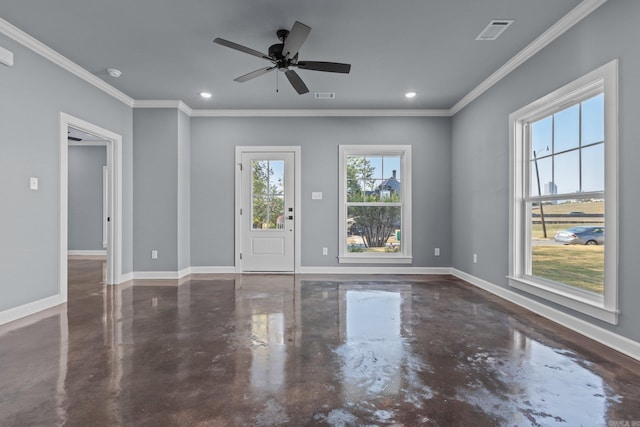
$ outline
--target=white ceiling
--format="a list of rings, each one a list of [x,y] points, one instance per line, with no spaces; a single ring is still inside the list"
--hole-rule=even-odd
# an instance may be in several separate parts
[[[1,0],[0,17],[32,36],[136,100],[181,100],[194,109],[448,109],[579,4],[580,0],[296,0],[56,0]],[[300,60],[330,61],[352,63],[349,75],[297,70],[311,91],[305,95],[296,94],[282,73],[273,72],[245,83],[235,83],[234,78],[270,64],[261,59],[212,43],[213,38],[220,37],[265,53],[270,45],[278,42],[274,32],[280,28],[289,29],[297,19],[313,29],[300,51]],[[515,19],[514,23],[495,41],[475,41],[476,37],[492,19]],[[335,100],[315,100],[313,92],[336,92]],[[107,74],[107,67],[122,70],[122,76],[116,79]],[[197,95],[205,89],[213,93],[211,100],[204,100]],[[419,94],[412,100],[404,99],[403,94],[411,89]]]

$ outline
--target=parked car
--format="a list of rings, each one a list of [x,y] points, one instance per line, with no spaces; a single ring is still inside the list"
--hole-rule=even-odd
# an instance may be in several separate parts
[[[352,235],[362,235],[363,231],[362,228],[361,228],[354,223],[354,224],[351,225],[349,229],[349,233]]]
[[[577,226],[575,227],[557,232],[555,236],[555,241],[566,244],[574,244],[597,245],[604,244],[605,238],[604,226]]]

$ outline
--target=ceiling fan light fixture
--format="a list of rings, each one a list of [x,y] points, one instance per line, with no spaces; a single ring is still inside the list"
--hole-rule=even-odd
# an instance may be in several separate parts
[[[203,91],[199,93],[200,96],[205,99],[210,99],[212,97],[212,93],[205,91]]]
[[[404,94],[405,98],[410,99],[416,97],[417,93],[413,91],[409,91]]]

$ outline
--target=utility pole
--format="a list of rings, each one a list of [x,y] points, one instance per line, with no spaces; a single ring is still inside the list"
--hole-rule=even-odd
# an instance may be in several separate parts
[[[541,221],[543,232],[543,236],[546,240],[547,236],[547,232],[546,227],[542,199],[539,202]],[[541,197],[541,187],[538,166],[537,159],[537,155],[536,151],[533,151],[534,160],[536,173],[538,192]],[[548,146],[545,150],[538,150],[540,151],[544,151],[548,150]]]

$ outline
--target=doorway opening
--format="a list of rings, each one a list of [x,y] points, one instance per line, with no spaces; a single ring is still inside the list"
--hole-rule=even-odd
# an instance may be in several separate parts
[[[122,137],[108,130],[67,114],[60,113],[60,162],[59,233],[59,294],[63,300],[67,301],[68,279],[69,227],[69,147],[78,145],[89,146],[104,146],[106,150],[106,167],[103,171],[103,214],[104,222],[100,244],[104,247],[99,253],[106,251],[106,260],[105,283],[110,284],[117,284],[122,282],[122,228],[121,224],[122,214]]]

